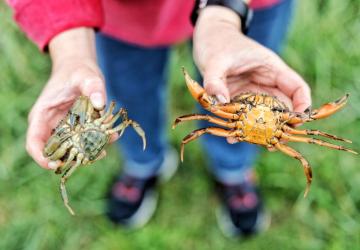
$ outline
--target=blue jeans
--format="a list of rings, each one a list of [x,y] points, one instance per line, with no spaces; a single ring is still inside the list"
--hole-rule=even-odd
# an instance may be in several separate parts
[[[147,149],[143,151],[140,137],[131,129],[127,129],[119,143],[125,160],[124,171],[132,176],[144,178],[154,175],[158,170],[164,158],[168,145],[165,132],[166,124],[166,93],[167,69],[170,47],[156,47],[148,48],[126,43],[109,37],[99,32],[96,37],[98,60],[106,81],[109,100],[115,100],[120,107],[125,107],[128,111],[130,118],[138,122],[145,131],[147,140]],[[241,182],[249,168],[253,166],[257,153],[257,146],[248,143],[228,144],[224,138],[214,136],[204,135],[202,141],[207,154],[210,158],[210,168],[216,178],[223,182],[232,183]],[[255,11],[253,21],[250,27],[248,36],[276,52],[280,51],[291,18],[292,6],[292,0],[284,0],[279,4],[270,8]]]

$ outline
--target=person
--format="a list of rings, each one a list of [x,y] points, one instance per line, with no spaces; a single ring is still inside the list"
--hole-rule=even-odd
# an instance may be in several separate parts
[[[165,135],[166,117],[166,88],[168,59],[171,46],[192,37],[193,55],[195,63],[203,78],[203,85],[208,94],[216,96],[219,102],[225,103],[238,93],[246,91],[265,92],[277,96],[295,111],[304,111],[311,103],[310,89],[304,80],[278,57],[292,14],[294,0],[254,0],[249,3],[255,12],[246,35],[242,32],[246,24],[238,12],[226,5],[207,5],[200,10],[193,29],[189,18],[196,1],[158,0],[149,1],[85,0],[36,0],[30,1],[8,0],[15,13],[15,19],[24,32],[44,51],[49,51],[52,63],[51,76],[29,114],[26,148],[31,157],[41,166],[47,169],[56,169],[60,162],[49,162],[42,154],[42,150],[54,127],[65,114],[79,95],[88,96],[95,107],[101,110],[110,98],[128,110],[130,117],[140,123],[146,133],[148,145],[143,153],[140,140],[133,131],[126,131],[119,143],[125,160],[123,170],[110,191],[107,215],[115,223],[133,227],[144,225],[150,218],[156,207],[156,185],[160,179],[168,178],[176,171],[178,155],[169,145]],[[255,145],[244,143],[230,144],[225,139],[213,136],[204,136],[202,142],[209,158],[210,169],[216,180],[222,208],[218,221],[221,228],[228,235],[245,235],[257,232],[264,219],[261,198],[250,175],[257,152]]]

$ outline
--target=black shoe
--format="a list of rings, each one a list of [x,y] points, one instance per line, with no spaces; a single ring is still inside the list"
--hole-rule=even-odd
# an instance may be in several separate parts
[[[107,211],[106,213],[109,219],[116,224],[120,224],[129,228],[139,228],[145,225],[151,218],[156,210],[158,199],[157,182],[162,183],[168,181],[175,173],[178,166],[178,155],[175,149],[169,148],[167,151],[163,162],[155,176],[147,179],[136,178],[125,174],[115,181],[109,193],[108,198]]]
[[[158,198],[158,194],[156,187],[157,178],[153,177],[148,179],[135,178],[127,175],[123,175],[115,182],[109,194],[107,208],[107,215],[110,220],[116,224],[120,224],[130,228],[138,228],[143,226],[147,223],[154,213],[156,209]]]
[[[244,183],[236,185],[228,185],[218,182],[216,186],[222,204],[221,208],[217,212],[217,220],[220,228],[224,235],[230,237],[250,236],[265,230],[270,225],[270,216],[265,215],[261,198],[258,192],[251,181],[245,181]]]

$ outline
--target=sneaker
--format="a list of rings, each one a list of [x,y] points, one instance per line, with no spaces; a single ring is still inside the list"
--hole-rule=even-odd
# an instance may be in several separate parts
[[[159,169],[158,173],[154,176],[146,179],[138,178],[125,174],[116,180],[111,189],[108,196],[107,212],[106,213],[109,219],[116,224],[120,224],[128,228],[132,228],[134,229],[143,227],[151,218],[155,212],[157,206],[159,193],[158,195],[157,186],[158,182],[162,183],[169,180],[176,172],[178,165],[178,159],[176,150],[172,149],[169,149],[166,154],[163,162]]]
[[[156,174],[159,178],[159,182],[163,184],[164,183],[168,182],[175,174],[178,168],[179,164],[179,155],[177,151],[174,148],[170,147],[167,151],[165,155],[164,160]]]
[[[259,193],[251,181],[245,181],[244,183],[236,185],[229,185],[217,182],[216,185],[219,196],[222,204],[216,212],[217,221],[220,229],[225,236],[233,238],[234,237],[250,236],[265,230],[270,226],[270,217],[264,213],[263,204]]]

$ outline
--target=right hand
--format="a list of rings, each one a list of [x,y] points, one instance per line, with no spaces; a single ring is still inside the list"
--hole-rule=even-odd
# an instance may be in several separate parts
[[[62,118],[63,119],[74,102],[80,95],[88,96],[94,107],[98,109],[104,108],[106,101],[106,96],[104,80],[96,61],[94,45],[94,35],[92,30],[85,28],[78,28],[64,32],[52,39],[49,45],[50,52],[53,64],[51,76],[45,87],[33,106],[28,119],[29,126],[28,127],[26,141],[26,149],[32,158],[42,167],[48,169],[56,169],[61,163],[60,161],[56,162],[51,162],[43,156],[43,149],[52,131]]]

